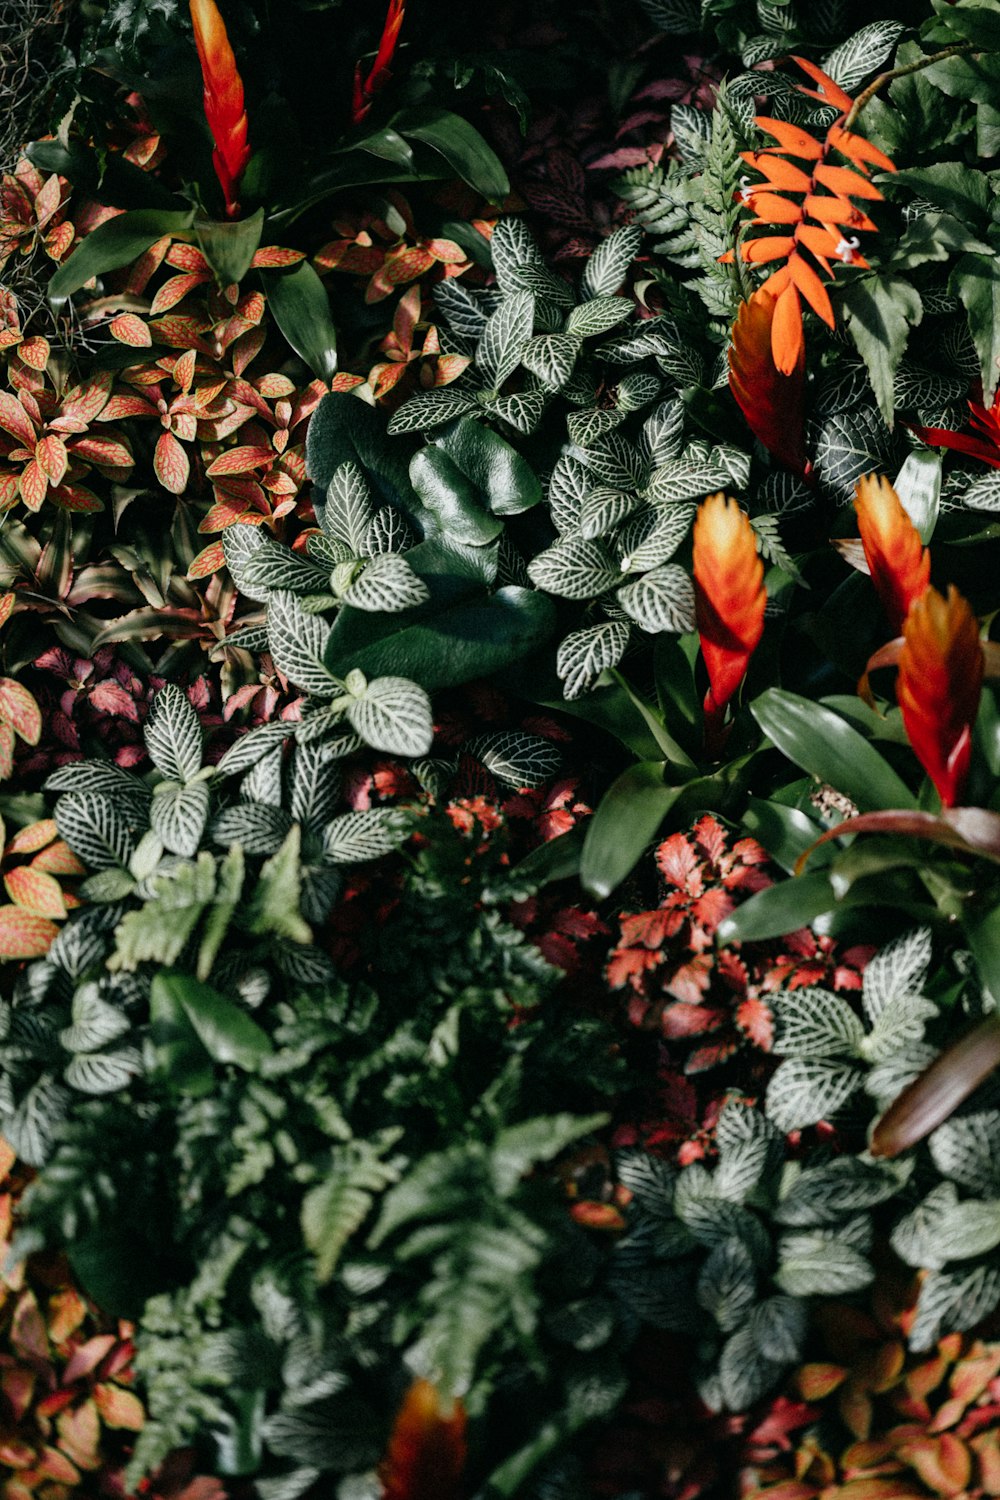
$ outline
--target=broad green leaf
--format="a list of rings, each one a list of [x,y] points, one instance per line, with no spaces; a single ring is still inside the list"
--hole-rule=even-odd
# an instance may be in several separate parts
[[[157,788],[150,808],[150,826],[168,852],[190,858],[197,854],[209,812],[210,795],[207,782],[196,782],[188,786],[175,782],[166,782]]]
[[[340,675],[355,667],[371,678],[387,671],[402,673],[431,691],[487,676],[523,658],[544,644],[555,627],[555,610],[551,600],[533,590],[510,585],[488,597],[462,601],[400,624],[398,629],[383,632],[380,639],[344,650],[335,628],[331,637],[327,660],[330,670]]]
[[[980,360],[984,405],[991,405],[996,390],[1000,363],[1000,269],[996,257],[970,253],[962,256],[953,270],[949,282],[950,290],[960,298],[967,312],[969,327]],[[976,177],[985,184],[985,177],[977,172]]]
[[[171,999],[184,1012],[206,1052],[214,1062],[233,1065],[244,1071],[256,1071],[262,1059],[271,1054],[272,1046],[268,1036],[246,1012],[209,986],[179,971],[158,974],[153,982],[169,993]]]
[[[786,935],[810,924],[817,917],[835,907],[836,899],[828,874],[818,872],[779,882],[758,892],[738,907],[719,924],[718,939],[725,944],[741,941],[757,941]]]
[[[146,208],[126,212],[103,223],[86,236],[66,261],[56,270],[48,284],[48,298],[56,311],[77,291],[93,278],[132,262],[164,235],[176,235],[190,229],[195,217],[194,210],[180,211]]]
[[[786,690],[773,688],[766,691],[750,707],[761,728],[775,746],[795,764],[850,798],[863,811],[887,808],[912,808],[916,806],[914,796],[874,746],[836,714],[819,704]]]
[[[742,819],[742,827],[763,845],[771,859],[791,876],[801,856],[811,849],[823,832],[822,827],[800,810],[778,802],[751,796]],[[830,853],[824,850],[824,859],[817,853],[810,861],[810,865],[827,861]]]
[[[490,510],[496,515],[517,514],[538,504],[542,497],[541,486],[533,470],[519,452],[496,433],[471,419],[463,418],[437,437],[434,441],[485,497]]]
[[[437,531],[443,541],[480,547],[494,539],[503,531],[503,523],[485,509],[479,487],[471,480],[443,446],[429,445],[415,455],[410,464],[410,480],[423,505],[435,520]],[[473,428],[476,433],[487,435],[487,430],[472,422],[465,422],[458,425]]]
[[[146,748],[155,767],[165,776],[183,783],[192,779],[201,769],[203,736],[198,715],[184,692],[173,684],[167,683],[157,690],[153,698],[144,730]]]
[[[919,324],[923,311],[920,295],[912,283],[901,276],[885,275],[863,278],[844,287],[841,293],[848,331],[867,368],[875,396],[886,423],[891,429],[894,419],[893,382],[909,338],[910,328]]]
[[[326,288],[313,266],[306,260],[289,269],[261,272],[269,309],[286,341],[323,382],[331,381],[337,370],[337,334],[332,320]]]
[[[260,209],[248,218],[227,222],[196,219],[193,225],[195,237],[220,286],[227,287],[242,281],[259,246],[264,223],[264,209]]]
[[[54,138],[32,142],[24,151],[31,162],[46,176],[54,173],[67,179],[78,193],[88,193],[100,203],[123,209],[177,210],[178,199],[155,173],[144,170],[128,160],[122,152],[99,151],[78,139],[65,143]]]
[[[342,464],[354,464],[377,495],[379,504],[386,503],[408,515],[413,501],[408,472],[409,457],[406,444],[388,441],[384,416],[351,394],[336,391],[325,396],[310,419],[306,441],[307,472],[312,480],[325,492]],[[233,530],[247,530],[252,528],[238,527],[226,532],[227,538]]]
[[[509,179],[500,160],[477,131],[460,116],[449,111],[427,106],[396,114],[389,123],[401,135],[421,142],[442,155],[460,178],[491,202],[500,203],[510,191]]]
[[[430,701],[422,688],[408,679],[395,675],[378,677],[368,683],[362,694],[354,699],[345,711],[350,726],[373,748],[391,754],[410,756],[427,755],[433,739],[433,723]]]
[[[585,889],[597,899],[604,899],[628,876],[654,837],[681,789],[664,785],[665,761],[638,762],[621,774],[601,800],[588,826],[581,864],[581,881]]]

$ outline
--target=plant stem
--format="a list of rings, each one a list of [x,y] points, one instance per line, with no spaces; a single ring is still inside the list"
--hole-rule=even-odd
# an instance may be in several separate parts
[[[977,50],[976,44],[971,42],[955,44],[903,66],[883,72],[855,99],[851,108],[844,120],[843,129],[850,131],[862,110],[884,85],[899,78],[918,72],[934,64],[954,56],[966,54]]]

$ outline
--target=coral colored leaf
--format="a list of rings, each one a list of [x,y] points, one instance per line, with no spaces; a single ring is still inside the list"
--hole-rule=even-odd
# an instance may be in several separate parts
[[[120,468],[130,468],[134,462],[132,455],[124,444],[110,437],[94,435],[72,440],[71,445],[74,458],[79,458],[101,467]],[[53,479],[53,483],[60,482]]]
[[[34,370],[43,371],[47,366],[51,351],[48,340],[40,336],[34,336],[23,341],[18,352],[20,358]]]
[[[20,866],[4,875],[4,886],[11,901],[17,906],[43,917],[62,919],[67,913],[60,886],[53,877],[30,866]]]
[[[18,830],[8,843],[4,851],[6,855],[36,853],[50,844],[57,836],[57,827],[54,819],[43,819]]]
[[[36,447],[35,454],[37,464],[53,485],[59,485],[65,476],[68,465],[68,456],[65,443],[57,434],[49,434],[42,438]]]
[[[783,151],[797,158],[809,160],[820,160],[823,155],[824,145],[812,137],[805,130],[786,121],[781,121],[765,116],[756,116],[755,123],[761,131],[776,140]]]
[[[21,473],[19,487],[22,499],[29,509],[38,512],[45,499],[49,484],[48,478],[40,464],[32,459]]]
[[[460,1401],[449,1403],[429,1381],[417,1380],[411,1386],[396,1417],[384,1459],[378,1470],[382,1484],[382,1500],[459,1500],[461,1480],[466,1458],[465,1413]]]
[[[17,906],[0,906],[0,958],[11,959],[28,959],[40,957],[46,953],[59,932],[58,926],[50,919],[33,914]]]
[[[64,484],[49,491],[49,500],[64,510],[77,513],[96,513],[103,509],[103,502],[87,488],[79,485]]]
[[[140,1431],[145,1424],[145,1410],[141,1402],[135,1394],[119,1386],[108,1384],[98,1384],[94,1390],[94,1400],[103,1423],[108,1427],[133,1431]]]
[[[749,301],[742,303],[732,330],[732,343],[729,351],[730,387],[752,431],[768,451],[797,473],[804,473],[806,462],[804,427],[804,348],[791,374],[785,376],[776,366],[772,351],[772,330],[776,301],[766,290],[758,290]]]
[[[154,470],[161,485],[172,494],[183,494],[189,478],[190,466],[187,454],[177,438],[168,432],[163,432],[157,442],[154,455]]]
[[[109,330],[113,337],[120,342],[136,348],[149,347],[152,343],[152,338],[147,324],[135,314],[125,313],[114,318],[109,325]]]
[[[32,862],[32,868],[59,876],[76,876],[85,874],[85,868],[63,840],[57,840],[41,851]]]
[[[225,566],[225,560],[222,540],[210,544],[197,554],[190,565],[186,576],[191,580],[195,580],[211,576]]]
[[[844,1366],[830,1363],[812,1363],[803,1365],[796,1371],[795,1382],[796,1387],[805,1400],[812,1402],[823,1400],[842,1384],[849,1372]]]
[[[978,623],[968,603],[952,585],[946,598],[930,586],[912,606],[903,627],[904,646],[900,651],[897,696],[910,744],[936,788],[945,807],[954,807],[959,800],[971,760],[972,730],[976,718],[984,672],[984,663]]]
[[[16,601],[16,595],[11,591],[0,596],[0,627],[11,617]]]
[[[305,258],[305,253],[298,250],[276,246],[268,246],[257,249],[250,262],[252,268],[279,268],[295,264]]]
[[[886,477],[872,474],[860,478],[856,488],[855,508],[868,570],[894,635],[898,634],[911,606],[924,592],[930,580],[930,556],[896,492]]]
[[[42,725],[41,712],[32,694],[21,684],[11,678],[0,678],[0,718],[10,724],[20,738],[30,745],[36,745],[40,737]]]
[[[271,447],[259,445],[242,445],[223,451],[205,470],[207,477],[247,474],[276,457]]]
[[[0,390],[0,427],[19,440],[22,445],[33,451],[36,441],[35,428],[21,403],[8,391]]]

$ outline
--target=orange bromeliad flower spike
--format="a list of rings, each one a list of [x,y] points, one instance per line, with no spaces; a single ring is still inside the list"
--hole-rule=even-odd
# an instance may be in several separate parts
[[[466,1414],[460,1401],[447,1403],[435,1385],[424,1379],[418,1379],[410,1387],[398,1412],[379,1473],[382,1485],[382,1500],[459,1500],[462,1474],[466,1457]]]
[[[857,481],[855,505],[860,534],[872,581],[894,634],[899,634],[911,606],[926,590],[930,575],[930,556],[895,490],[886,477],[870,474]]]
[[[226,215],[231,218],[239,213],[237,194],[240,180],[250,158],[243,85],[222,17],[214,0],[189,0],[196,44],[204,82],[204,109],[214,143],[213,163],[225,197]]]
[[[723,720],[726,706],[740,687],[752,654],[762,636],[766,601],[763,564],[758,554],[753,529],[737,502],[719,493],[709,497],[700,505],[693,529],[693,569],[695,586],[697,626],[710,684],[704,703],[706,719],[706,747],[712,752],[721,748]]]
[[[972,736],[984,673],[984,659],[978,622],[965,598],[952,585],[946,598],[931,586],[912,606],[903,627],[904,644],[900,653],[897,696],[910,744],[938,792],[944,807],[956,806],[962,791],[971,759]]]

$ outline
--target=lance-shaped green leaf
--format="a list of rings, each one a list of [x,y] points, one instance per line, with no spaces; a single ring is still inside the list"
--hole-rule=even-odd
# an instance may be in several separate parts
[[[885,808],[913,808],[916,800],[905,784],[874,746],[838,715],[822,705],[783,689],[769,689],[751,705],[751,712],[772,743],[796,765],[849,797],[864,811]]]
[[[90,280],[132,262],[163,236],[181,234],[191,228],[194,220],[194,210],[174,211],[164,209],[142,208],[121,214],[100,225],[85,237],[68,259],[55,272],[48,284],[48,296],[53,308],[58,309]]]
[[[305,260],[292,268],[261,273],[269,308],[282,334],[290,346],[323,381],[330,382],[337,371],[337,337],[331,314],[326,288],[312,265]]]
[[[663,778],[666,762],[646,761],[632,766],[620,775],[602,799],[588,826],[581,865],[581,880],[586,890],[599,899],[604,899],[628,876],[657,832],[664,818],[683,789],[665,786]]]

